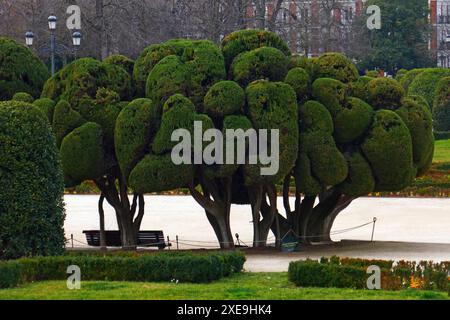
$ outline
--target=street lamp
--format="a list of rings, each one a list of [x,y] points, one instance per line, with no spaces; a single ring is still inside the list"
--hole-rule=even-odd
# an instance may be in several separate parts
[[[74,49],[75,59],[77,59],[77,51],[79,47],[81,44],[81,40],[82,36],[80,32],[78,31],[77,31],[73,33],[72,38]]]
[[[57,18],[56,16],[52,15],[48,17],[48,19],[49,29],[53,31],[54,30],[56,30]]]
[[[53,14],[48,17],[48,27],[50,31],[50,45],[46,45],[41,47],[42,52],[50,53],[51,65],[51,75],[54,76],[55,74],[56,65],[55,60],[56,54],[69,53],[74,54],[76,59],[76,54],[77,50],[81,44],[81,40],[82,36],[79,31],[73,32],[72,37],[73,50],[63,44],[57,43],[56,38],[56,30],[58,18]],[[25,33],[26,43],[28,47],[33,46],[34,40],[34,36],[33,32],[29,31]]]
[[[30,47],[33,45],[34,39],[34,33],[30,31],[29,31],[25,33],[26,41],[26,45]]]

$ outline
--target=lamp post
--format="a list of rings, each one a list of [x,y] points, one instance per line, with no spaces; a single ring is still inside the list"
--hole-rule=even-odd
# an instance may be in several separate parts
[[[57,20],[56,16],[52,15],[48,17],[48,22],[50,33],[50,39],[51,59],[51,73],[53,77],[55,73],[55,53],[56,45],[55,47],[56,41],[55,32],[56,28]]]
[[[50,52],[51,68],[51,75],[54,76],[55,74],[56,65],[55,58],[57,53],[60,54],[66,52],[70,52],[74,54],[76,59],[77,51],[81,44],[81,40],[82,36],[79,31],[75,31],[72,35],[72,40],[73,50],[69,49],[68,47],[61,44],[57,44],[56,39],[56,32],[58,18],[53,14],[48,17],[48,27],[50,31],[50,46],[46,46],[41,48],[43,52]],[[27,31],[25,35],[26,44],[28,47],[32,47],[34,43],[34,33],[31,31]]]
[[[34,39],[34,33],[30,31],[29,31],[25,33],[26,41],[26,45],[30,47],[33,45]]]

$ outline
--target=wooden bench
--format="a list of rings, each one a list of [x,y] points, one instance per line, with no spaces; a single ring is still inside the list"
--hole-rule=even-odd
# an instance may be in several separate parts
[[[140,231],[138,237],[138,246],[145,247],[157,247],[161,250],[165,249],[165,248],[171,244],[166,244],[164,237],[163,231]],[[120,247],[122,246],[121,242],[120,231],[105,231],[106,245],[108,247]],[[96,247],[100,247],[100,230],[90,230],[82,232],[86,235],[86,239],[89,246]]]

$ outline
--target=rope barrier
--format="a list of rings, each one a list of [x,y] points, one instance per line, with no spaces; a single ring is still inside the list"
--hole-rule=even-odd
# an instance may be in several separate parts
[[[196,248],[220,248],[221,245],[227,245],[231,244],[236,245],[236,242],[225,242],[213,241],[195,240],[179,239],[177,235],[176,245],[180,244],[191,247]],[[297,238],[319,238],[323,236],[338,235],[350,232],[355,230],[360,229],[369,225],[373,225],[372,236],[372,242],[373,240],[373,234],[375,226],[377,219],[374,217],[373,221],[357,226],[349,228],[338,230],[333,231],[328,234],[317,235],[309,236],[303,236],[301,237],[294,233]],[[237,234],[238,241],[238,245],[242,244],[247,247],[249,247],[246,243],[269,243],[272,241],[276,242],[276,238],[273,235],[266,240],[257,241],[249,240],[244,241],[240,239]],[[85,246],[89,246],[89,244],[83,241],[78,240],[72,237],[71,239],[66,239],[66,243],[72,243],[72,246],[74,249],[73,242],[84,245]],[[163,242],[154,243],[146,245],[139,245],[139,247],[150,247],[154,246],[171,244],[170,240],[169,242],[161,241]]]

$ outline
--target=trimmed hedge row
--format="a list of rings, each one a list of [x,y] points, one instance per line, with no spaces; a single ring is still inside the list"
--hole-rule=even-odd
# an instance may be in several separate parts
[[[3,262],[0,262],[0,288],[8,288],[35,281],[64,280],[68,279],[67,268],[73,264],[81,268],[81,279],[87,281],[120,281],[143,282],[161,282],[175,279],[181,282],[198,283],[207,283],[242,271],[245,260],[244,253],[237,251],[232,252],[221,252],[205,254],[194,254],[186,253],[168,254],[164,253],[139,255],[70,255],[54,257],[48,257],[28,258]]]
[[[430,261],[422,261],[418,263],[414,262],[402,261],[397,262],[380,260],[348,259],[349,258],[342,259],[338,257],[333,257],[329,259],[323,258],[319,262],[311,260],[292,262],[289,267],[289,280],[298,286],[305,287],[331,287],[342,288],[367,289],[367,279],[371,275],[367,274],[367,267],[374,265],[380,267],[381,271],[381,288],[384,290],[398,290],[410,288],[426,290],[433,290],[448,291],[450,283],[448,276],[450,269],[450,262],[434,263]]]
[[[436,141],[441,140],[446,140],[450,139],[450,131],[446,131],[442,132],[434,132],[435,139]]]

